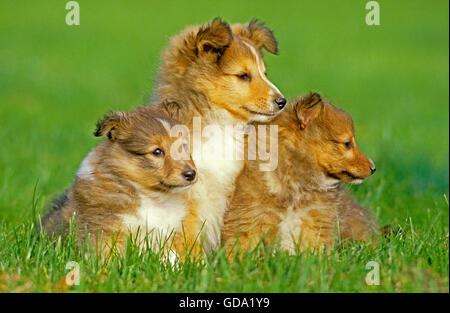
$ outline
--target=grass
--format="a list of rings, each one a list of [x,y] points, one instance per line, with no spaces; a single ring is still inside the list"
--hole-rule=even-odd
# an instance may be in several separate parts
[[[369,292],[449,292],[449,184],[448,1],[380,1],[381,26],[365,25],[365,1],[329,1],[325,2],[297,1],[231,1],[212,3],[207,1],[122,3],[106,1],[79,1],[81,9],[81,26],[66,26],[64,3],[56,0],[28,3],[17,1],[2,1],[0,8],[0,167],[0,292],[94,291],[99,292]],[[307,253],[291,256],[276,251],[263,259],[251,253],[235,263],[226,262],[222,250],[210,256],[201,264],[187,264],[175,269],[160,263],[157,255],[148,251],[140,255],[132,248],[124,258],[114,258],[106,265],[91,256],[76,255],[69,242],[62,242],[54,248],[39,240],[33,228],[34,216],[44,212],[49,201],[71,183],[75,171],[86,154],[98,141],[92,134],[95,121],[111,109],[130,109],[147,102],[151,95],[160,52],[167,42],[167,38],[188,24],[204,22],[219,15],[232,22],[246,21],[256,16],[274,28],[280,45],[280,56],[265,55],[269,77],[289,98],[313,90],[321,93],[354,117],[359,145],[377,164],[377,173],[364,184],[351,188],[352,194],[375,215],[381,225],[390,224],[405,229],[403,233],[376,246],[358,243],[342,249],[334,249],[329,256]],[[81,284],[71,289],[59,283],[68,271],[65,267],[68,261],[78,261],[81,271]],[[380,286],[369,286],[365,283],[366,265],[370,260],[380,263]]]

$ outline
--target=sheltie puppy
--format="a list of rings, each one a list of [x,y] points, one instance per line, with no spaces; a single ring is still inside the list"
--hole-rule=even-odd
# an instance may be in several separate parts
[[[198,169],[199,181],[189,192],[198,203],[199,223],[204,225],[202,240],[207,251],[215,249],[221,242],[221,231],[228,198],[234,190],[235,179],[242,169],[245,161],[236,159],[231,160],[223,157],[207,157],[207,151],[223,151],[233,146],[235,141],[233,134],[226,134],[225,127],[241,124],[246,125],[253,122],[267,122],[276,117],[286,104],[286,100],[274,84],[268,80],[262,56],[262,48],[273,54],[277,54],[277,42],[271,30],[256,21],[245,24],[237,24],[231,25],[219,19],[215,19],[208,24],[189,27],[171,39],[169,46],[163,52],[155,89],[155,98],[168,113],[187,127],[192,139],[200,131],[212,126],[225,136],[201,133],[198,145],[193,143],[192,155]],[[197,131],[195,123],[196,118],[199,122]]]
[[[191,250],[200,229],[196,230],[197,209],[195,201],[189,197],[188,190],[197,181],[196,168],[187,150],[183,150],[179,157],[173,156],[173,149],[175,141],[181,139],[169,136],[169,128],[177,123],[160,112],[147,106],[128,112],[113,112],[98,122],[95,136],[108,136],[105,140],[91,151],[83,161],[78,171],[73,185],[65,191],[54,204],[52,209],[42,221],[43,229],[49,233],[67,235],[72,218],[74,222],[75,235],[82,240],[89,239],[95,248],[104,249],[108,252],[115,246],[120,253],[123,249],[126,237],[131,235],[143,248],[145,235],[151,234],[152,249],[173,235],[173,249],[172,258],[175,254],[184,257],[184,244]],[[196,246],[193,253],[198,253],[200,249]]]
[[[351,240],[368,240],[378,231],[376,223],[367,210],[354,201],[340,183],[359,184],[375,172],[375,164],[359,150],[355,142],[353,121],[349,115],[324,100],[317,94],[311,94],[305,97],[298,97],[273,123],[279,126],[278,136],[279,162],[275,172],[260,172],[257,165],[262,161],[248,161],[244,169],[237,179],[235,192],[225,218],[223,232],[223,239],[231,256],[239,249],[244,251],[252,249],[262,240],[262,244],[271,243],[278,244],[281,249],[292,253],[310,248],[331,248],[334,243]]]

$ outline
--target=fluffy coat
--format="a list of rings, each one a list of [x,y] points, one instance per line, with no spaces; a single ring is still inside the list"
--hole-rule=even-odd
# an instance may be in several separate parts
[[[217,18],[208,24],[189,27],[171,39],[170,43],[163,53],[155,91],[156,100],[169,115],[188,127],[192,139],[195,135],[194,118],[200,118],[202,130],[211,125],[217,126],[222,132],[226,126],[234,126],[240,123],[247,124],[257,121],[271,121],[280,111],[286,102],[279,90],[267,79],[262,58],[262,48],[272,53],[277,53],[277,42],[272,32],[260,23],[253,21],[247,24],[237,24],[231,25]],[[223,217],[229,197],[233,193],[235,179],[242,169],[244,164],[243,160],[205,159],[201,151],[215,151],[226,148],[227,142],[235,142],[233,136],[226,137],[208,136],[202,133],[200,142],[202,147],[200,152],[193,146],[193,157],[199,172],[199,181],[189,192],[191,197],[198,202],[199,225],[204,225],[203,232],[204,247],[208,251],[216,248],[221,243],[221,230],[223,223]]]
[[[352,199],[340,182],[360,183],[375,171],[375,164],[357,148],[354,136],[353,122],[350,116],[322,99],[317,93],[296,99],[273,123],[279,126],[279,151],[280,159],[277,169],[272,172],[258,172],[258,164],[263,161],[248,161],[244,169],[237,179],[236,188],[229,209],[226,214],[223,232],[223,238],[231,257],[240,249],[245,251],[254,248],[261,240],[265,244],[276,243],[282,249],[291,253],[309,248],[330,248],[336,243],[348,240],[368,240],[378,231],[376,223],[367,210]]]
[[[98,123],[95,135],[109,137],[91,151],[83,161],[78,171],[73,185],[69,188],[55,201],[51,211],[43,219],[43,229],[49,233],[67,235],[72,217],[74,222],[75,235],[82,241],[89,239],[93,247],[108,253],[114,248],[122,252],[127,236],[131,235],[142,246],[145,235],[151,234],[154,246],[149,248],[157,248],[161,241],[171,237],[174,243],[171,257],[186,255],[184,245],[192,247],[200,229],[195,228],[197,217],[197,206],[195,201],[189,197],[188,190],[195,181],[195,166],[188,153],[185,160],[174,159],[169,152],[171,147],[178,138],[170,137],[168,131],[170,126],[177,123],[172,119],[150,107],[142,107],[130,112],[113,112]],[[182,228],[186,229],[188,233],[182,233]],[[198,254],[198,247],[193,251]]]

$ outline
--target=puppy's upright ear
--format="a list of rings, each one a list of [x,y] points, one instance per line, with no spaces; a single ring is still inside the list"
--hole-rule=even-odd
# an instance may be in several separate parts
[[[201,26],[196,35],[196,43],[197,55],[202,55],[210,53],[221,55],[225,49],[229,46],[232,40],[232,34],[231,29],[229,24],[225,22],[218,18],[216,18],[209,23],[205,25]]]
[[[317,118],[320,112],[323,105],[322,100],[320,95],[316,93],[312,93],[304,97],[299,97],[294,104],[294,108],[296,112],[300,125],[300,129],[305,129],[307,125]]]
[[[264,26],[264,23],[257,20],[258,19],[253,19],[250,23],[246,24],[234,24],[232,28],[233,28],[233,32],[247,39],[251,42],[260,50],[263,48],[269,52],[273,54],[278,54],[278,44],[272,30]]]
[[[125,112],[117,111],[109,114],[105,116],[102,120],[98,121],[96,125],[96,129],[94,135],[98,137],[106,134],[108,138],[112,141],[123,140],[127,138],[128,134],[128,130],[130,123],[129,113]]]

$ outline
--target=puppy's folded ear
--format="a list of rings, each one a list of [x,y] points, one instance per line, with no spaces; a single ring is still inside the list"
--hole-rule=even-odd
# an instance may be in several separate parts
[[[232,40],[232,33],[229,24],[225,22],[218,18],[216,18],[208,24],[201,26],[196,35],[196,43],[197,55],[201,55],[209,53],[213,53],[221,55],[225,49],[229,46]]]
[[[165,100],[161,102],[162,111],[167,114],[170,118],[177,120],[181,120],[182,116],[181,116],[183,112],[182,113],[182,108],[178,103],[174,101],[169,101]]]
[[[320,95],[316,93],[312,93],[304,97],[300,97],[295,100],[294,108],[296,112],[298,120],[299,120],[301,129],[305,129],[307,125],[317,118],[323,105],[322,100]]]
[[[278,44],[272,30],[264,26],[264,24],[256,19],[253,19],[250,23],[246,24],[233,24],[233,32],[247,39],[251,42],[260,50],[263,48],[269,52],[273,54],[278,54]]]
[[[96,126],[96,130],[93,134],[98,137],[106,134],[109,139],[113,141],[126,139],[128,135],[128,130],[130,122],[129,119],[129,114],[126,112],[117,111],[111,113],[107,115],[101,120],[97,122]]]

